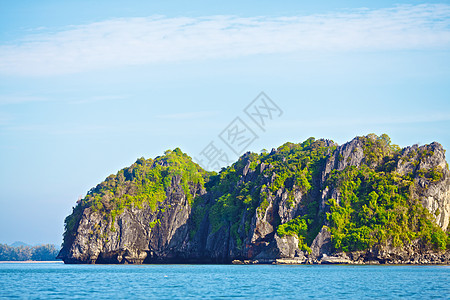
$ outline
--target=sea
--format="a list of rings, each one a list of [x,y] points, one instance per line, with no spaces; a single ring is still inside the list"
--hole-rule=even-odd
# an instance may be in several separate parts
[[[61,263],[1,263],[0,268],[0,298],[39,299],[136,299],[169,299],[202,298],[283,299],[303,299],[307,298],[328,299],[393,299],[397,298],[420,299],[450,299],[450,266],[374,266],[359,265],[355,266],[343,265],[65,265]]]

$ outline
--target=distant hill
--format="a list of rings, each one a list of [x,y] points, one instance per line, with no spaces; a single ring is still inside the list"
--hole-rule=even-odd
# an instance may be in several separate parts
[[[26,247],[30,247],[32,246],[28,244],[21,241],[16,241],[13,243],[9,245],[12,247],[19,247],[21,246]]]

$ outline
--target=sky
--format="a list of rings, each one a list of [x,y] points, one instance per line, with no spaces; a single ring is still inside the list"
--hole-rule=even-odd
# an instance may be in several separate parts
[[[450,150],[450,1],[227,1],[55,1],[4,1],[0,1],[0,243],[23,241],[30,244],[51,243],[61,245],[64,220],[80,197],[111,174],[130,165],[139,157],[153,158],[177,147],[199,161],[212,145],[232,162],[243,152],[275,148],[286,142],[300,142],[310,137],[331,139],[340,144],[362,135],[387,133],[395,144],[402,146],[439,142]],[[230,144],[228,130],[237,124],[253,135],[238,149]],[[264,126],[258,126],[260,119],[248,112],[256,106],[264,113]]]

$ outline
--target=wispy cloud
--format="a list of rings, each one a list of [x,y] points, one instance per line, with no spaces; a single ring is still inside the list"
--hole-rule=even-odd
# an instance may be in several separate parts
[[[14,41],[0,46],[0,73],[24,75],[48,75],[80,72],[96,69],[136,65],[180,61],[238,57],[259,54],[276,54],[289,53],[301,56],[307,53],[338,51],[368,51],[418,49],[450,49],[450,6],[443,4],[438,5],[407,5],[384,9],[361,9],[329,14],[277,18],[263,17],[242,18],[231,16],[215,16],[196,18],[169,18],[158,16],[143,18],[129,18],[115,19],[83,25],[74,26],[52,33],[32,34],[19,41]]]
[[[12,104],[16,104],[34,102],[38,102],[49,101],[49,99],[45,97],[32,96],[26,95],[0,95],[0,105]]]
[[[13,119],[11,115],[5,113],[0,111],[0,127],[1,125],[5,125],[7,124]]]
[[[160,119],[173,120],[190,120],[208,117],[211,117],[216,115],[219,113],[216,111],[200,111],[196,112],[187,112],[171,114],[165,114],[157,115],[156,117]]]
[[[127,99],[131,96],[129,95],[100,95],[102,96],[97,96],[85,97],[74,99],[69,99],[69,103],[74,104],[83,104],[90,103],[107,101],[107,102],[123,100]]]
[[[30,103],[35,102],[48,102],[63,101],[72,104],[83,104],[90,103],[107,101],[107,102],[124,100],[129,98],[131,95],[109,95],[85,96],[73,97],[43,96],[17,95],[10,95],[6,94],[2,95],[0,93],[0,106],[5,105]],[[63,98],[63,100],[60,99]]]
[[[1,129],[5,132],[16,134],[28,134],[37,135],[35,134],[44,135],[53,135],[57,136],[68,135],[93,135],[91,136],[110,133],[114,131],[111,126],[106,125],[90,124],[66,124],[58,126],[51,124],[25,124],[23,125],[16,125],[6,126]]]
[[[281,121],[273,125],[274,128],[313,128],[346,127],[344,128],[353,127],[370,126],[387,125],[391,126],[409,124],[417,124],[439,122],[446,122],[450,121],[450,113],[431,111],[424,111],[423,113],[417,114],[399,115],[401,114],[369,117],[367,116],[363,118],[348,116],[327,116],[323,118],[319,118],[309,119],[305,118],[301,120],[292,121]]]

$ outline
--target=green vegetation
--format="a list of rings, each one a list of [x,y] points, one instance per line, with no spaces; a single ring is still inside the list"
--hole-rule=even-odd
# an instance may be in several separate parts
[[[366,162],[368,166],[378,165],[384,159],[391,156],[393,152],[394,153],[398,153],[400,150],[399,146],[391,144],[391,140],[389,136],[385,134],[383,134],[379,137],[374,134],[370,134],[363,137],[359,137],[359,138],[363,145],[363,149]]]
[[[241,157],[236,163],[225,169],[219,174],[210,178],[210,182],[206,185],[207,189],[217,201],[213,202],[209,211],[209,218],[214,233],[224,226],[229,228],[238,245],[247,236],[251,220],[255,212],[263,217],[269,205],[269,197],[273,198],[279,189],[283,189],[289,193],[288,205],[293,205],[293,191],[300,191],[306,195],[312,194],[313,189],[317,184],[317,178],[328,154],[334,150],[335,146],[327,146],[326,141],[311,138],[300,144],[286,143],[279,147],[275,153],[269,155],[265,150],[261,154],[251,153],[245,157]],[[323,216],[318,214],[318,201],[312,197],[305,196],[302,205],[311,217],[308,228],[303,231],[296,231],[297,235],[306,248],[312,241],[311,236],[315,235],[320,229]],[[244,167],[249,163],[251,169],[255,170],[254,178],[250,180],[241,180]],[[260,173],[262,163],[266,168]],[[281,221],[277,220],[275,225],[279,225]],[[275,173],[273,183],[270,180]]]
[[[63,240],[64,244],[70,244],[73,240],[75,237],[77,228],[83,212],[83,207],[79,204],[75,207],[73,209],[72,214],[69,215],[65,218],[64,225],[65,230],[63,236]]]
[[[431,215],[413,195],[414,177],[424,177],[436,182],[442,178],[442,170],[434,169],[425,171],[419,170],[415,173],[402,176],[395,172],[392,167],[400,158],[400,153],[396,146],[391,146],[389,138],[372,136],[363,137],[365,157],[371,159],[367,162],[372,166],[364,165],[358,168],[351,166],[340,172],[334,170],[328,180],[327,185],[338,189],[341,195],[339,204],[334,198],[329,201],[330,211],[327,215],[332,235],[333,246],[337,249],[345,251],[364,250],[376,244],[402,246],[418,239],[426,246],[444,250],[449,246],[450,239],[447,234],[434,223]]]
[[[311,253],[311,249],[308,246],[305,240],[305,237],[308,236],[308,223],[311,224],[313,220],[307,218],[307,216],[304,216],[295,218],[288,222],[278,226],[277,233],[281,238],[286,235],[297,236],[299,240],[299,249],[306,251]]]
[[[432,182],[436,182],[440,181],[443,177],[443,170],[441,166],[437,166],[427,170],[419,170],[418,173],[420,177],[430,180]]]
[[[122,213],[125,208],[137,207],[141,209],[146,202],[153,211],[165,200],[167,191],[170,187],[174,177],[180,178],[180,183],[189,202],[192,203],[193,198],[191,187],[198,184],[203,186],[209,175],[199,166],[193,162],[189,156],[184,153],[178,148],[172,151],[170,150],[166,151],[164,156],[158,157],[155,159],[148,159],[140,158],[132,165],[119,171],[116,175],[111,175],[104,181],[89,191],[84,199],[73,209],[73,213],[66,218],[64,240],[68,242],[74,235],[84,208],[89,207],[94,211],[99,212],[107,218],[111,218],[113,224],[116,217]],[[112,224],[111,231],[115,230]],[[157,223],[150,225],[153,227]]]
[[[58,250],[52,245],[48,244],[30,247],[26,246],[13,247],[5,244],[0,244],[0,261],[24,261],[28,260],[41,261],[55,261],[58,254]]]

